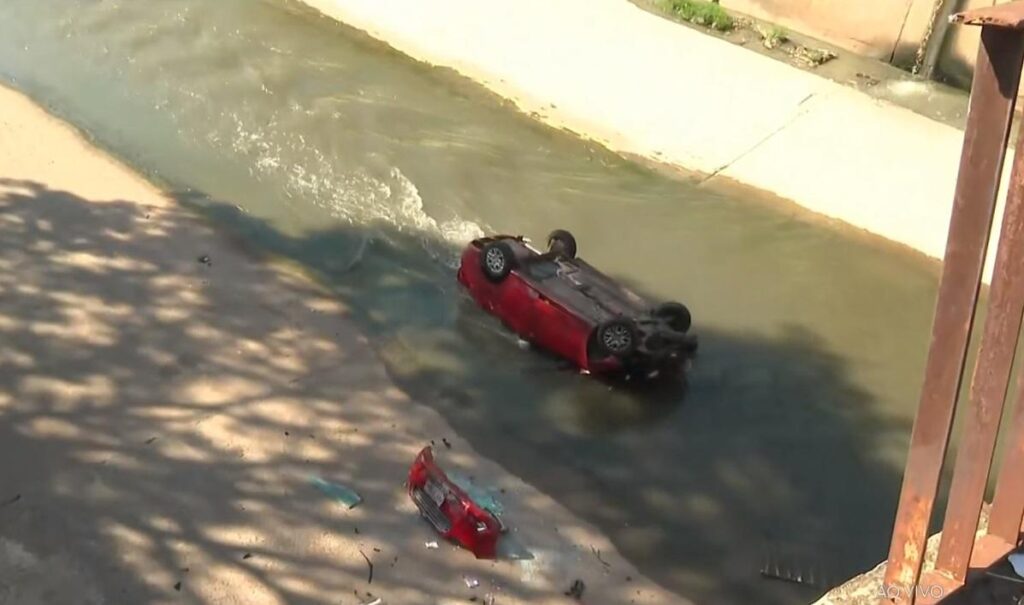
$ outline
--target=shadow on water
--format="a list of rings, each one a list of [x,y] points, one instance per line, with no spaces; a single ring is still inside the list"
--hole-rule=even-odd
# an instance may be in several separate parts
[[[519,347],[517,340],[458,290],[452,269],[431,259],[450,247],[420,232],[396,230],[388,226],[335,227],[298,236],[286,234],[229,206],[181,193],[180,198],[260,249],[294,260],[334,288],[372,339],[393,378],[416,399],[440,411],[479,451],[552,496],[576,514],[602,528],[624,554],[662,585],[703,603],[790,603],[797,599],[809,600],[824,589],[874,565],[885,554],[899,485],[899,470],[878,453],[884,445],[903,442],[910,429],[909,421],[881,412],[870,394],[849,376],[847,362],[810,329],[788,324],[776,335],[736,333],[694,325],[702,343],[685,390],[625,390],[573,372],[548,356]],[[761,578],[761,569],[801,578],[816,585],[810,588]]]

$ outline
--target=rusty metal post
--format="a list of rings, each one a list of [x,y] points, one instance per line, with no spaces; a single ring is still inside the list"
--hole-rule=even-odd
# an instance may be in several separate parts
[[[976,556],[971,557],[973,566],[986,565],[1003,556],[1021,542],[1024,514],[1024,375],[1020,376],[1017,387],[1016,406],[1006,445],[1006,451],[997,480],[994,498],[990,514],[988,534],[978,541]],[[968,24],[981,25],[985,28],[1002,28],[1024,38],[1024,2],[1018,1],[969,12],[955,17],[954,21]],[[1014,213],[1016,221],[1024,222],[1019,199],[1024,193],[1024,134],[1018,142],[1008,198],[1006,224],[1011,221],[1010,212]],[[1021,264],[1015,259],[1014,265],[1008,268],[1008,273],[1003,279],[1020,280]]]
[[[1023,531],[1022,522],[1024,518],[1024,373],[1018,378],[1016,405],[1011,425],[1007,437],[1006,450],[998,476],[990,516],[988,533],[1009,545],[1019,545]],[[1024,182],[1018,182],[1016,174],[1012,184],[1012,192],[1020,195],[1024,189]],[[1021,147],[1022,143],[1018,143],[1017,154],[1024,155]]]
[[[949,575],[959,584],[965,583],[973,549],[986,487],[1005,401],[1024,310],[1024,137],[1019,134],[990,292],[987,317],[973,376],[968,410],[950,489],[942,536],[935,567]],[[1024,37],[1007,32],[1017,40],[1019,53]]]
[[[961,382],[987,248],[1024,53],[1024,39],[1017,33],[985,27],[976,66],[962,154],[933,326],[932,336],[918,412],[915,420],[884,582],[887,595],[894,595],[893,603],[912,604],[921,569],[929,525],[953,420],[953,412]]]

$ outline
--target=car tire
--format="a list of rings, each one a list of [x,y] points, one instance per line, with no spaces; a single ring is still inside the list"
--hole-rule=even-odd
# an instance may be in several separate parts
[[[570,259],[575,259],[577,252],[577,244],[573,235],[569,231],[559,229],[551,232],[548,237],[548,248],[550,252],[555,252],[564,257]]]
[[[496,241],[488,244],[483,247],[480,258],[481,268],[486,278],[492,282],[497,283],[503,281],[511,272],[515,267],[515,257],[511,247],[505,241]]]
[[[633,321],[623,318],[618,318],[610,320],[599,325],[596,331],[597,344],[600,350],[606,354],[621,358],[629,355],[635,351],[639,343],[639,333]]]
[[[691,313],[685,305],[677,302],[667,302],[658,306],[654,311],[654,316],[665,321],[672,330],[679,332],[685,333],[690,329],[692,322]]]

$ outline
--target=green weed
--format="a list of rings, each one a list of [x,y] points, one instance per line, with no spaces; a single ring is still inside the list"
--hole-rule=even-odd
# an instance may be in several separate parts
[[[723,32],[732,30],[735,26],[735,21],[731,15],[716,2],[705,0],[660,0],[659,4],[664,9],[689,22]]]

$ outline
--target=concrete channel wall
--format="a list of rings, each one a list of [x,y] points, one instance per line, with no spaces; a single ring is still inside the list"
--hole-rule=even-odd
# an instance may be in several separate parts
[[[896,65],[906,67],[914,64],[916,54],[929,28],[937,0],[861,0],[857,2],[822,2],[818,0],[721,0],[721,6],[822,40],[844,49]],[[965,89],[969,87],[979,43],[979,30],[975,28],[951,28],[938,56],[936,75],[946,82]],[[1005,3],[1010,0],[953,0],[956,10],[966,10]]]
[[[912,64],[917,50],[926,33],[936,0],[861,0],[857,2],[822,2],[818,0],[721,0],[722,6],[814,37],[859,54],[901,65]]]
[[[726,178],[778,195],[816,212],[905,245],[936,259],[943,255],[963,136],[957,129],[639,9],[626,0],[519,0],[514,3],[480,0],[307,0],[308,4],[387,43],[416,59],[456,69],[554,126],[568,128],[616,150],[700,173],[704,187]],[[986,276],[991,274],[992,245]]]

